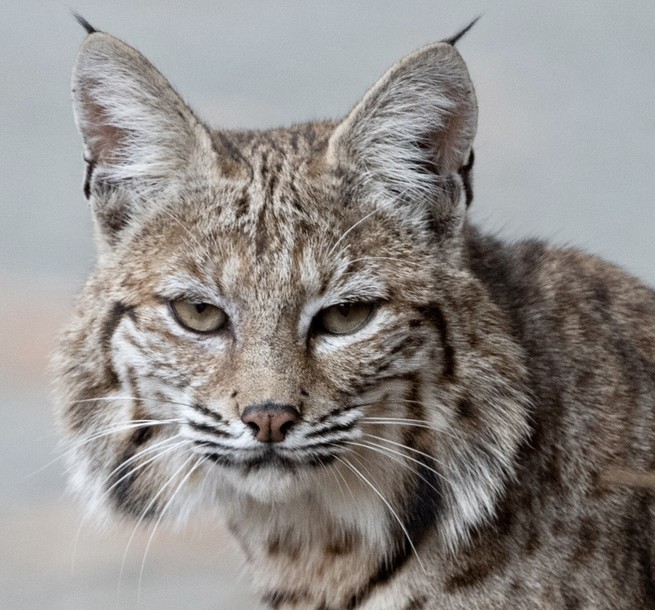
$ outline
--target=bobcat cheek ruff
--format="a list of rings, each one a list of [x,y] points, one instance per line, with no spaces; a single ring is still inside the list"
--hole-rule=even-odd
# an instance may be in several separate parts
[[[637,608],[655,604],[652,537],[654,512],[651,490],[609,489],[607,473],[650,469],[655,459],[655,295],[615,267],[574,250],[554,250],[537,241],[510,245],[481,234],[467,222],[478,106],[468,71],[452,39],[423,47],[391,67],[342,121],[313,123],[266,131],[215,131],[205,125],[150,62],[130,46],[84,23],[87,31],[73,74],[73,104],[87,163],[84,191],[93,211],[99,258],[55,357],[57,417],[67,448],[72,484],[96,514],[117,514],[142,519],[186,519],[197,510],[218,509],[246,552],[258,591],[271,608],[377,608],[578,607]]]

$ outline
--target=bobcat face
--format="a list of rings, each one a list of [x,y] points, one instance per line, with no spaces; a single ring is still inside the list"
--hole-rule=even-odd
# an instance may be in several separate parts
[[[94,213],[99,253],[97,269],[86,287],[57,358],[59,420],[70,442],[72,480],[96,510],[115,509],[141,519],[164,514],[185,516],[200,504],[229,506],[237,513],[248,503],[287,505],[310,502],[331,514],[333,532],[348,527],[380,542],[399,528],[408,549],[436,523],[447,544],[455,546],[493,510],[494,501],[513,472],[512,458],[527,430],[523,354],[511,337],[507,321],[464,265],[463,240],[477,106],[465,65],[451,43],[440,43],[421,49],[392,68],[341,123],[316,123],[265,132],[214,132],[205,127],[153,66],[133,49],[107,34],[91,32],[80,52],[73,79],[76,117],[85,142],[87,169],[85,189]]]
[[[365,200],[348,202],[343,180],[331,179],[332,189],[318,189],[300,168],[275,177],[275,186],[265,183],[263,163],[255,180],[222,185],[219,192],[197,192],[181,207],[168,206],[145,220],[138,230],[121,238],[108,268],[102,270],[103,281],[115,288],[118,311],[123,312],[110,339],[110,365],[117,373],[121,394],[138,397],[140,418],[170,421],[140,439],[151,447],[176,434],[188,454],[202,458],[202,470],[216,471],[238,483],[239,489],[265,495],[299,491],[312,482],[308,471],[328,465],[356,447],[365,432],[381,434],[380,423],[366,427],[367,418],[396,417],[407,409],[408,380],[421,376],[425,361],[432,360],[436,372],[446,365],[443,341],[428,314],[438,288],[440,261],[433,253],[434,238],[427,229],[403,228]]]

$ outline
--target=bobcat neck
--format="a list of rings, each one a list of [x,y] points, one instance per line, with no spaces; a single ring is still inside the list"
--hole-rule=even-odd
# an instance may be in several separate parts
[[[326,506],[323,499],[308,495],[294,502],[282,503],[275,508],[276,515],[271,515],[273,507],[252,502],[242,506],[237,515],[228,519],[229,527],[241,544],[249,564],[249,570],[262,600],[273,608],[284,608],[355,607],[355,599],[362,601],[369,595],[370,582],[380,578],[388,557],[392,526],[386,514],[378,511],[375,532],[370,524],[364,521],[357,523],[346,515],[345,524],[335,513],[335,506]],[[413,558],[405,558],[411,563]]]

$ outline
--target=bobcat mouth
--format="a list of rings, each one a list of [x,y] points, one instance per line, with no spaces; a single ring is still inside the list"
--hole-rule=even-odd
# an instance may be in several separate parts
[[[334,460],[338,451],[338,446],[334,443],[329,443],[328,451],[317,451],[317,447],[313,447],[311,451],[290,450],[286,448],[279,448],[271,443],[256,449],[233,451],[228,452],[214,443],[206,441],[196,441],[195,446],[197,451],[216,464],[229,467],[239,467],[248,470],[257,470],[265,468],[280,469],[290,471],[297,470],[303,467],[313,467],[326,465]]]

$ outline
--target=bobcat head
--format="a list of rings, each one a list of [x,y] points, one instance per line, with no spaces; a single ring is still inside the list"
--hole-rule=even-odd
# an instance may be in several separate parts
[[[509,324],[466,267],[467,219],[477,106],[467,68],[451,40],[433,44],[412,53],[386,72],[343,121],[314,123],[267,131],[214,131],[204,124],[145,57],[114,37],[91,29],[80,51],[72,79],[75,116],[84,141],[87,168],[85,192],[93,212],[98,248],[97,267],[82,294],[56,359],[58,417],[68,448],[74,484],[96,511],[110,510],[142,518],[168,514],[182,518],[200,506],[219,506],[234,514],[255,506],[280,518],[294,506],[316,506],[331,516],[336,527],[359,526],[373,541],[385,538],[388,529],[403,528],[410,545],[418,539],[417,521],[434,523],[448,545],[455,545],[493,511],[494,502],[512,472],[512,459],[527,430],[522,351],[512,338]]]

